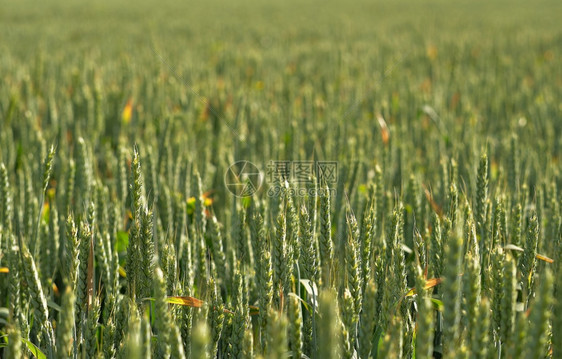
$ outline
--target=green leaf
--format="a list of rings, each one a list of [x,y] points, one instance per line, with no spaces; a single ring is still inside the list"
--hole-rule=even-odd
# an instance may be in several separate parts
[[[47,302],[48,307],[49,307],[59,312],[63,309],[56,303],[52,300],[50,298]]]
[[[196,201],[195,197],[191,197],[186,201],[187,205],[186,210],[188,215],[190,215],[194,213],[195,209],[195,205]]]
[[[318,299],[319,291],[316,285],[316,283],[312,282],[308,279],[301,279],[300,281],[306,290],[311,303],[315,311],[319,310],[318,309]],[[306,307],[306,302],[305,305]]]
[[[116,246],[117,252],[123,252],[127,249],[129,241],[129,236],[128,232],[124,231],[118,231],[117,234],[117,241]]]
[[[309,305],[306,302],[306,301],[296,294],[297,293],[288,293],[288,296],[292,296],[298,299],[304,306],[307,311],[310,311]]]
[[[22,342],[24,343],[35,358],[41,359],[45,359],[47,358],[45,354],[35,345],[33,343],[26,339],[22,338]]]
[[[50,213],[50,207],[48,204],[43,206],[43,210],[41,215],[41,219],[43,222],[43,223],[48,225],[49,221]]]
[[[241,201],[242,201],[243,208],[247,209],[248,208],[251,206],[252,201],[252,197],[248,196],[249,197],[243,197]]]
[[[437,310],[441,312],[443,311],[444,305],[442,301],[435,298],[431,298],[431,301],[435,310]]]
[[[368,186],[364,184],[362,184],[358,186],[358,189],[357,187],[359,193],[366,194],[368,193]]]

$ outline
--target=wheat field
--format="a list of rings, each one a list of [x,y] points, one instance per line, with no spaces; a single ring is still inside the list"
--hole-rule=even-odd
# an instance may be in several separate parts
[[[349,1],[259,2],[255,0],[193,2],[103,0],[87,3],[58,0],[46,3],[24,0],[5,3],[0,17],[0,358],[493,358],[562,358],[562,65],[562,4],[558,1]]]

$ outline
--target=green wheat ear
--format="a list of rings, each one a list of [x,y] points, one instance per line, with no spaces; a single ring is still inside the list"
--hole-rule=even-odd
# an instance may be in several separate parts
[[[44,290],[39,279],[39,275],[34,260],[26,246],[24,245],[21,253],[23,265],[23,272],[25,281],[29,289],[30,295],[30,300],[32,307],[35,321],[34,325],[37,325],[37,328],[41,334],[42,340],[50,351],[54,351],[55,347],[55,339],[52,325],[49,319],[49,312],[47,304],[47,299],[44,293]]]
[[[308,279],[313,287],[318,282],[319,277],[317,249],[317,243],[311,228],[310,219],[307,208],[303,205],[300,212],[299,236],[299,240],[301,243],[301,278]],[[312,352],[313,328],[314,323],[313,322],[314,313],[303,313],[303,342],[304,340],[303,349],[304,353],[308,355]],[[307,297],[309,305],[313,305],[313,298],[309,298]],[[314,293],[314,297],[318,295],[318,293]]]
[[[445,244],[443,279],[442,290],[443,288],[443,298],[448,298],[444,303],[443,323],[444,327],[444,354],[448,356],[450,355],[454,356],[456,351],[454,344],[458,339],[459,334],[460,314],[460,300],[461,290],[459,273],[461,268],[462,258],[463,238],[457,227],[451,234]]]
[[[152,357],[152,352],[151,347],[152,343],[152,333],[149,315],[149,311],[145,310],[141,319],[141,325],[140,332],[142,347],[141,354],[142,358],[148,359]]]
[[[267,327],[268,311],[271,306],[273,298],[273,274],[271,254],[270,245],[266,234],[266,230],[264,226],[263,219],[259,213],[255,220],[258,231],[259,250],[257,274],[257,282],[259,317],[259,323],[262,352],[265,346],[265,332]]]
[[[372,280],[365,285],[363,308],[360,317],[358,339],[359,346],[358,353],[360,358],[367,358],[370,356],[374,340],[374,332],[376,321],[377,323],[378,310],[376,301],[377,297],[377,290],[373,281]]]
[[[212,259],[213,259],[217,271],[219,283],[220,283],[224,286],[227,279],[226,268],[226,256],[224,250],[223,242],[224,238],[221,232],[221,225],[215,216],[213,216],[209,224],[209,230],[207,233],[209,239]]]
[[[479,231],[480,232],[485,222],[486,214],[486,203],[488,195],[488,159],[486,154],[482,154],[479,163],[477,173],[476,198],[475,212],[475,216],[477,223]]]
[[[12,323],[7,326],[7,333],[8,345],[6,346],[5,353],[7,358],[23,358],[22,341],[20,330]]]
[[[55,153],[55,147],[51,146],[44,162],[43,178],[42,189],[43,193],[47,188],[48,187],[52,172]]]
[[[517,284],[516,269],[515,263],[511,256],[507,255],[506,256],[503,262],[503,276],[501,304],[501,316],[500,339],[502,343],[508,343],[514,332],[516,315],[517,290],[516,285]],[[504,352],[507,353],[507,345],[505,345]]]
[[[416,344],[416,358],[424,359],[425,358],[433,358],[434,323],[434,313],[431,298],[424,296],[420,301],[420,303],[417,318]]]
[[[183,344],[182,341],[180,332],[177,326],[176,325],[172,325],[171,330],[171,358],[185,359],[186,357]]]
[[[320,208],[319,212],[320,218],[319,244],[321,263],[322,282],[323,286],[330,286],[333,279],[333,267],[334,253],[332,235],[331,212],[331,201],[329,188],[326,186],[325,195],[320,197]]]
[[[442,276],[443,270],[443,244],[441,232],[441,223],[439,217],[434,213],[432,217],[432,231],[430,236],[429,245],[429,258],[430,264],[429,268],[431,273],[433,277],[438,278]]]
[[[301,278],[309,279],[312,282],[316,282],[318,276],[318,272],[316,250],[317,245],[312,230],[309,214],[307,208],[303,205],[301,208],[299,217],[300,221],[299,228],[298,240],[301,244],[300,247],[301,253],[300,258],[301,256],[302,269]]]
[[[191,352],[193,358],[199,358],[203,359],[210,358],[209,349],[209,345],[210,333],[209,328],[205,320],[200,320],[194,324],[192,337]]]
[[[361,270],[361,259],[359,251],[359,231],[357,222],[354,215],[350,212],[347,215],[347,224],[349,228],[348,232],[346,250],[346,269],[347,283],[351,292],[351,296],[353,299],[353,309],[357,318],[362,308],[362,286],[363,280]],[[354,338],[356,335],[356,331],[354,328],[352,331]]]
[[[551,270],[547,268],[543,273],[535,301],[531,308],[530,319],[530,329],[527,336],[525,358],[544,358],[548,350],[549,325],[551,314],[551,306],[553,302],[553,298],[552,294],[554,279]]]
[[[59,313],[59,319],[57,323],[57,329],[56,333],[57,337],[57,358],[63,359],[69,357],[73,346],[73,332],[75,321],[74,309],[75,303],[75,296],[74,292],[70,286],[67,286],[62,299],[61,311]]]
[[[393,316],[390,321],[387,331],[384,336],[381,348],[378,354],[378,357],[385,358],[391,358],[396,359],[401,358],[404,343],[403,342],[403,325],[397,316]]]
[[[358,320],[357,316],[355,312],[354,299],[349,289],[345,288],[341,304],[341,318],[342,322],[341,329],[341,333],[343,352],[344,357],[350,358],[354,357],[356,336],[356,327]]]
[[[480,307],[476,310],[477,316],[470,341],[470,351],[473,357],[482,358],[488,357],[487,355],[490,343],[489,338],[489,330],[490,306],[489,301],[485,298],[483,298]]]
[[[247,328],[245,331],[244,335],[243,344],[242,343],[243,349],[241,357],[244,358],[253,358],[254,356],[254,350],[252,328]]]
[[[23,268],[20,259],[19,248],[16,244],[15,236],[6,231],[5,235],[6,239],[6,245],[7,249],[5,253],[7,260],[2,263],[7,263],[9,270],[8,288],[9,310],[9,314],[12,318],[13,324],[17,324],[16,330],[21,330],[25,329],[27,320],[24,316],[24,312],[21,307],[22,298],[20,293],[21,287],[21,280],[24,273],[22,273]]]
[[[466,321],[466,335],[468,339],[472,338],[477,327],[478,311],[481,301],[481,276],[480,259],[472,253],[469,253],[466,259],[464,268],[465,268],[462,280],[463,284],[464,306],[466,309],[465,323]]]
[[[140,260],[140,269],[138,272],[139,298],[145,298],[150,296],[153,285],[153,280],[155,264],[155,246],[153,234],[154,229],[152,220],[153,216],[151,211],[143,211],[141,214],[138,248]]]
[[[288,342],[287,331],[288,322],[286,316],[270,308],[268,314],[268,327],[266,333],[266,342],[267,340],[266,349],[267,347],[266,355],[268,358],[277,359],[282,359],[285,355]]]
[[[78,206],[76,214],[81,215],[85,214],[91,199],[91,190],[93,183],[93,175],[91,165],[91,160],[88,146],[83,138],[81,136],[77,142],[77,146],[75,154],[76,168],[76,175],[74,191],[74,196],[75,202]]]
[[[375,247],[375,236],[376,225],[375,216],[374,187],[372,184],[369,188],[369,197],[365,202],[362,217],[360,235],[359,240],[361,264],[361,276],[363,279],[363,286],[362,290],[364,293],[366,284],[371,280]]]
[[[2,227],[5,231],[11,231],[12,227],[12,219],[11,221],[13,215],[12,210],[12,200],[10,190],[10,186],[7,169],[2,161],[0,164],[0,223]]]
[[[319,299],[318,332],[317,337],[317,341],[314,346],[317,358],[340,358],[341,348],[338,344],[326,345],[326,343],[338,343],[340,340],[340,335],[338,313],[338,304],[336,292],[332,289],[324,289],[320,292]]]
[[[557,271],[553,273],[555,273],[556,282],[554,288],[554,294],[555,292],[554,301],[554,309],[552,315],[552,337],[553,357],[558,357],[562,355],[562,298],[559,296],[562,291],[562,266],[559,262],[557,266]],[[557,259],[562,259],[560,255]],[[562,231],[561,233],[558,235],[562,235]],[[562,226],[560,229],[562,230]]]
[[[84,326],[86,322],[86,313],[88,297],[88,261],[91,245],[93,242],[91,227],[88,223],[82,222],[78,231],[78,264],[75,289],[76,295],[75,313],[76,315],[77,329],[78,337],[82,337],[84,333]]]
[[[154,327],[158,334],[158,338],[156,343],[155,352],[156,356],[162,358],[169,358],[171,351],[170,341],[172,324],[168,307],[166,289],[166,285],[162,270],[157,266],[155,269],[153,285],[154,295],[155,300],[154,305]]]
[[[211,280],[210,286],[211,292],[211,302],[212,308],[209,312],[209,320],[211,332],[211,357],[216,357],[218,350],[219,340],[220,340],[223,329],[225,318],[224,310],[225,308],[217,286],[214,280]]]
[[[141,357],[142,350],[141,335],[140,330],[141,325],[138,312],[136,306],[129,306],[128,324],[128,328],[126,334],[125,340],[119,351],[119,357],[128,359],[137,358]]]
[[[528,306],[530,298],[532,297],[534,290],[534,280],[536,265],[536,257],[539,235],[539,225],[537,215],[531,215],[526,232],[526,240],[523,255],[519,258],[518,268],[521,274],[520,278],[523,294],[523,301],[526,307]]]
[[[124,205],[128,194],[127,181],[128,183],[127,166],[127,162],[128,154],[124,146],[119,146],[117,150],[116,173],[116,193],[118,198],[121,205]]]
[[[290,269],[291,269],[288,256],[286,232],[286,216],[282,210],[278,215],[275,235],[272,238],[271,246],[273,275],[273,288],[274,298],[277,305],[281,304],[281,295],[285,296],[289,291]]]
[[[84,342],[85,344],[84,349],[86,356],[92,358],[96,356],[98,344],[97,343],[97,335],[98,323],[100,312],[100,301],[98,297],[94,297],[92,302],[88,309],[86,317],[86,328],[84,336]]]
[[[289,301],[288,311],[289,327],[289,348],[292,352],[295,357],[298,358],[302,357],[303,353],[303,321],[302,316],[301,303],[299,299],[296,295],[290,295],[288,299]]]

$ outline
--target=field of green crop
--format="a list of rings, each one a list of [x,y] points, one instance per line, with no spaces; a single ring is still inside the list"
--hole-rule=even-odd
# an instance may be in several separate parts
[[[0,19],[0,357],[5,358],[443,358],[562,358],[562,13],[562,1],[366,1],[209,1],[199,2],[101,0],[88,2],[22,0],[3,3]]]

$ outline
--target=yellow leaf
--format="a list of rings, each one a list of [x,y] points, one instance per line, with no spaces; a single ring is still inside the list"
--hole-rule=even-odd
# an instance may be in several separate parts
[[[540,260],[544,261],[548,263],[554,263],[554,260],[550,258],[540,254],[536,254],[536,258]]]
[[[423,183],[422,185],[424,192],[426,198],[430,204],[431,207],[434,211],[439,217],[443,217],[443,212],[440,206],[433,200],[433,196],[426,186]]]
[[[133,106],[133,102],[132,98],[129,98],[126,105],[123,110],[122,115],[122,120],[124,124],[128,124],[131,122],[132,116]]]
[[[442,278],[433,278],[426,281],[424,288],[426,290],[434,287],[442,282]],[[410,289],[406,295],[405,296],[407,297],[416,294],[416,289],[415,287],[411,289]]]
[[[434,278],[427,280],[425,284],[424,289],[426,289],[426,290],[434,287],[442,282],[442,279],[440,278]]]
[[[435,45],[431,45],[427,47],[426,53],[428,58],[432,60],[434,60],[437,58],[438,52],[437,48]]]
[[[167,298],[167,302],[171,304],[175,304],[179,305],[192,307],[199,308],[205,303],[201,300],[193,297],[185,296],[171,296]]]
[[[383,115],[377,114],[377,120],[381,129],[381,135],[383,143],[386,145],[389,143],[390,137],[390,132],[386,123],[386,122],[382,116]]]
[[[47,197],[50,198],[54,198],[56,193],[56,189],[54,188],[49,188],[47,191]]]
[[[0,273],[9,273],[9,268],[5,267],[0,267]]]

